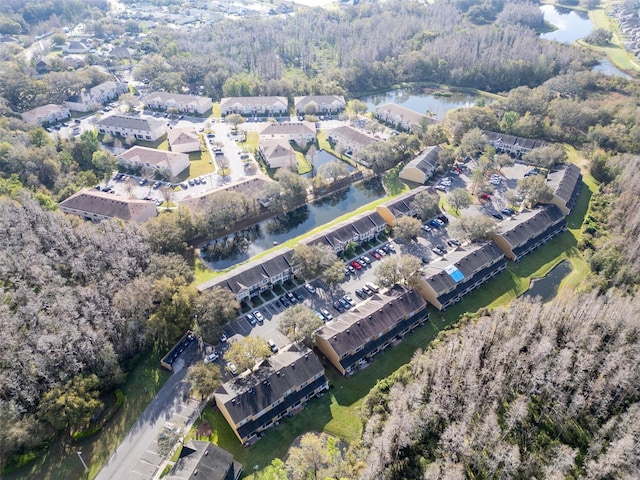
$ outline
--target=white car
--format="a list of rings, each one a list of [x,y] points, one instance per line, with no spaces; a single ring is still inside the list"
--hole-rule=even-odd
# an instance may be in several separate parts
[[[236,375],[238,374],[238,370],[235,364],[234,363],[229,361],[227,364],[227,369],[232,375]]]
[[[258,323],[262,324],[264,321],[264,317],[260,311],[257,310],[253,312],[253,315],[258,322]]]
[[[219,354],[218,353],[214,351],[214,352],[210,354],[204,359],[204,363],[210,363],[218,359],[219,358]]]

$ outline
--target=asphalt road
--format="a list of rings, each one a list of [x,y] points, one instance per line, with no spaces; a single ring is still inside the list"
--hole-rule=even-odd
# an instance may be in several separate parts
[[[181,369],[170,378],[131,428],[115,452],[103,467],[95,480],[112,480],[116,479],[137,480],[150,480],[156,475],[164,459],[157,451],[157,437],[164,430],[167,423],[180,429],[182,434],[187,432],[199,414],[202,402],[187,397],[188,387],[183,381],[187,370],[185,362],[201,360],[202,354],[197,350],[197,346],[194,341],[186,352],[190,352],[189,358],[179,358],[176,362],[176,366]]]

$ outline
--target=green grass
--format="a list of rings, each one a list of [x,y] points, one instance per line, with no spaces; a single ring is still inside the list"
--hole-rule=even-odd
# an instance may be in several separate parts
[[[193,152],[189,154],[190,162],[189,178],[194,178],[215,173],[216,171],[216,167],[208,150],[205,151]]]
[[[305,156],[302,152],[296,150],[297,170],[298,174],[302,175],[308,173],[312,171],[312,166],[309,160]]]
[[[125,383],[121,388],[124,394],[124,404],[109,423],[105,426],[100,434],[76,443],[71,443],[68,437],[57,438],[49,449],[32,464],[19,471],[3,476],[3,480],[25,480],[34,478],[56,480],[62,480],[86,478],[94,478],[106,461],[116,449],[128,431],[171,374],[160,367],[159,363],[162,353],[152,353],[145,356],[129,374]],[[83,457],[91,469],[85,475],[83,468],[77,455],[76,451],[82,451]]]
[[[401,168],[400,166],[396,166],[390,170],[386,173],[383,179],[383,183],[386,191],[390,197],[397,196],[409,190],[408,185],[403,182],[399,177],[399,175]]]

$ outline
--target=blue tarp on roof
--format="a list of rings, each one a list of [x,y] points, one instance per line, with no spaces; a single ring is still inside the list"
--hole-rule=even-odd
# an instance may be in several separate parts
[[[449,266],[444,269],[455,282],[459,282],[464,279],[464,275],[455,265],[451,265]]]

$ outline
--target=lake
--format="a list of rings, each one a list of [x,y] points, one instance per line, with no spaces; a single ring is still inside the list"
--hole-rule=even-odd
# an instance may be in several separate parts
[[[245,230],[238,235],[230,235],[224,238],[213,240],[201,248],[201,258],[208,267],[215,270],[222,270],[242,262],[274,246],[308,232],[317,227],[332,221],[342,215],[355,210],[386,195],[380,180],[376,178],[354,184],[348,188],[305,206],[262,222]]]
[[[474,94],[454,93],[443,95],[434,95],[432,91],[418,88],[403,88],[382,93],[365,96],[360,99],[372,110],[376,107],[388,103],[394,103],[422,114],[426,114],[439,120],[443,120],[446,113],[450,110],[462,107],[471,107],[480,97]]]
[[[594,27],[586,12],[578,11],[550,5],[543,5],[540,8],[543,13],[545,21],[551,24],[557,28],[556,30],[539,35],[542,38],[556,41],[561,43],[570,44],[579,39],[586,37],[593,31]]]
[[[631,79],[632,77],[626,73],[616,67],[611,61],[606,58],[602,58],[599,63],[592,68],[592,71],[597,71],[605,75],[610,76],[619,76],[627,79]]]
[[[524,297],[532,300],[538,297],[544,303],[545,303],[553,299],[556,295],[561,282],[572,270],[571,262],[564,260],[558,264],[545,276],[531,281],[529,290],[523,294]]]

